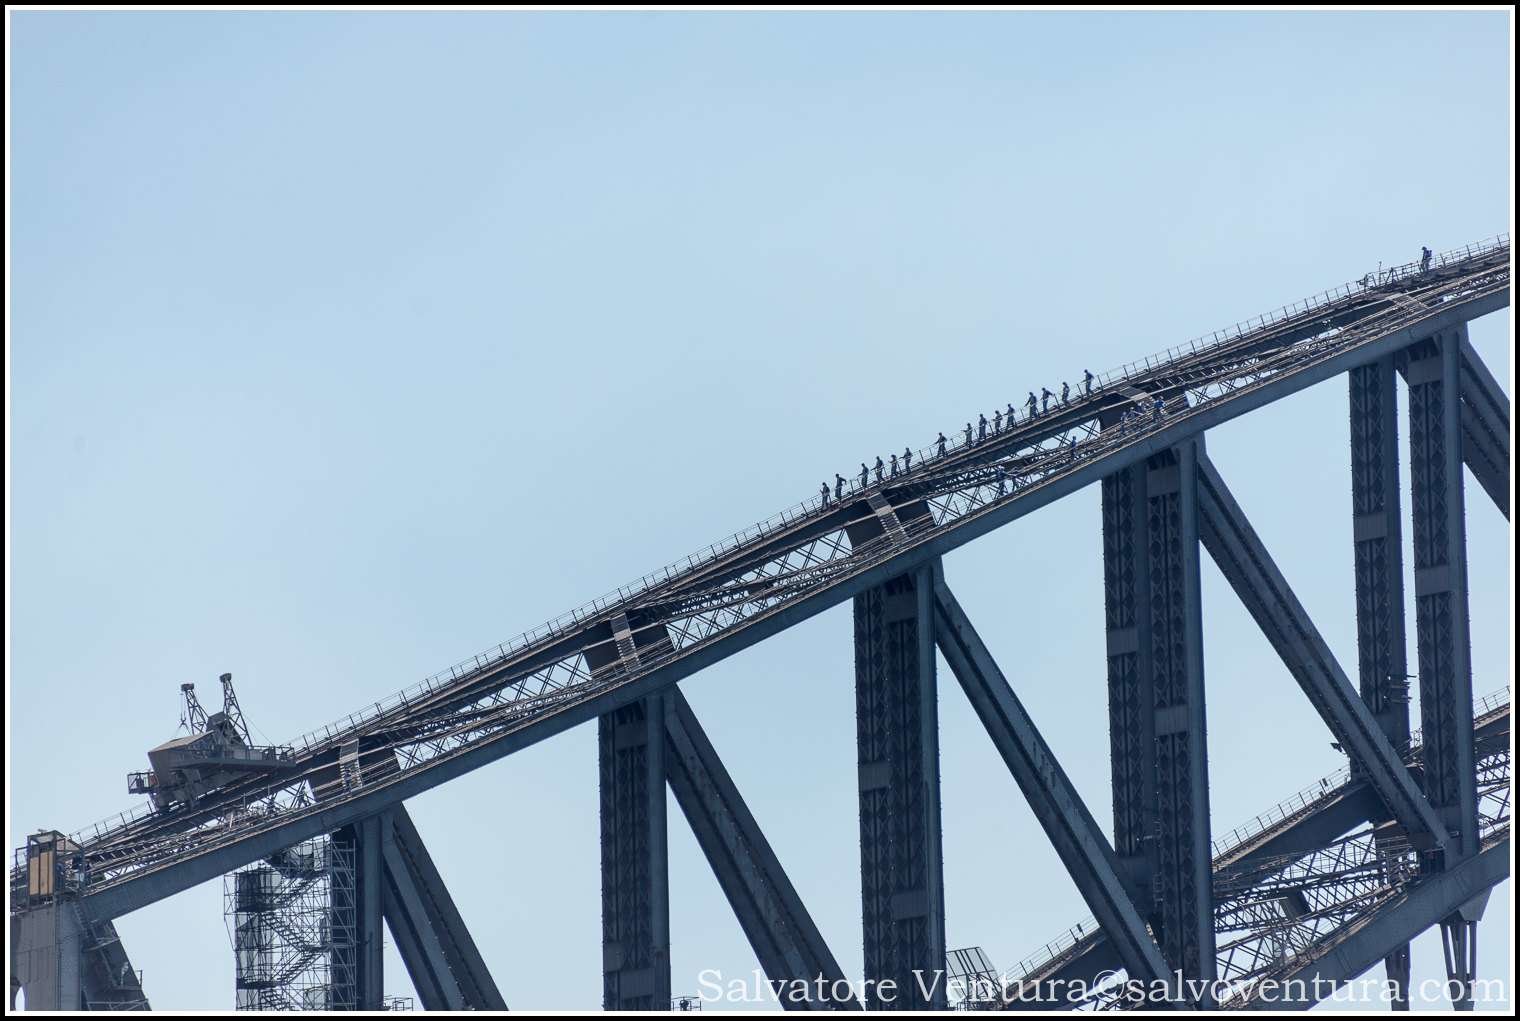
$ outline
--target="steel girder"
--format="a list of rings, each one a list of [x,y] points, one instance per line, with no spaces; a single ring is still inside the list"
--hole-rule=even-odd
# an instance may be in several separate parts
[[[1435,924],[1460,913],[1464,906],[1486,897],[1488,891],[1509,876],[1510,839],[1506,834],[1444,872],[1426,877],[1370,916],[1346,926],[1326,951],[1314,955],[1308,962],[1274,979],[1274,989],[1281,990],[1269,999],[1252,996],[1246,1004],[1257,1010],[1307,1009],[1381,960],[1390,946],[1406,946],[1410,940]]]
[[[846,978],[716,752],[679,689],[672,687],[665,695],[666,766],[669,785],[784,1009],[861,1009]]]
[[[1252,376],[1196,408],[1166,418],[1099,456],[1080,459],[1003,499],[984,502],[886,551],[867,550],[860,559],[819,574],[820,583],[757,611],[735,612],[733,622],[678,649],[678,654],[591,682],[582,676],[542,691],[514,672],[576,655],[574,636],[485,663],[446,687],[482,693],[482,708],[439,737],[384,737],[385,720],[356,725],[377,730],[377,739],[402,743],[403,769],[316,806],[291,791],[238,793],[231,808],[208,809],[188,820],[131,821],[99,833],[88,843],[94,887],[89,896],[95,917],[112,918],[263,857],[293,843],[341,827],[585,721],[634,702],[720,660],[1094,482],[1169,449],[1211,427],[1399,349],[1423,336],[1508,305],[1507,263],[1493,280],[1483,277],[1472,291],[1444,295],[1408,318],[1384,312],[1334,338],[1309,342],[1305,350],[1253,363]],[[248,798],[257,811],[246,811],[238,798]]]
[[[1406,650],[1405,611],[1399,484],[1398,418],[1395,357],[1391,356],[1348,372],[1355,585],[1359,688],[1361,697],[1400,757],[1407,749],[1410,735],[1409,684]],[[1406,945],[1394,949],[1385,960],[1388,979],[1394,990],[1393,1009],[1407,1011],[1410,952]],[[1363,769],[1358,758],[1352,757],[1352,769]]]
[[[669,947],[669,896],[665,784],[665,695],[655,694],[599,718],[599,742],[603,952],[603,1007],[608,1010],[666,1010],[671,998]]]
[[[1466,337],[1465,330],[1461,345],[1460,388],[1463,459],[1481,486],[1508,519],[1510,512],[1510,448],[1509,444],[1510,410],[1508,398]]]
[[[867,1006],[872,1009],[941,1009],[946,1006],[943,871],[941,833],[932,564],[859,594],[854,601],[864,974]]]
[[[404,806],[395,806],[382,822],[382,851],[385,876],[383,914],[424,1010],[507,1010],[507,1006],[495,984],[443,880]]]
[[[1424,783],[1429,798],[1457,840],[1444,858],[1441,867],[1451,869],[1457,859],[1478,852],[1478,819],[1472,735],[1457,720],[1472,698],[1470,627],[1467,580],[1463,454],[1462,426],[1461,365],[1468,334],[1465,324],[1435,334],[1406,351],[1405,377],[1408,384],[1418,663],[1423,738],[1426,745]],[[1454,1007],[1471,1010],[1472,958],[1468,949],[1476,945],[1476,920],[1454,915],[1442,921]]]
[[[1216,971],[1210,869],[1209,811],[1198,561],[1197,445],[1190,441],[1103,480],[1103,545],[1115,850],[1134,899],[1149,906],[1167,964],[1185,979],[1211,983]]]
[[[1460,356],[1467,329],[1463,326],[1444,331],[1409,350],[1406,371],[1409,393],[1412,510],[1421,719],[1424,748],[1424,782],[1428,798],[1457,839],[1455,854],[1462,857],[1477,850],[1477,806],[1472,735],[1467,725],[1472,689],[1459,388]]]
[[[1407,749],[1410,734],[1408,670],[1406,656],[1399,472],[1398,424],[1394,358],[1390,356],[1348,372],[1350,415],[1352,492],[1359,686],[1362,698],[1400,755]]]
[[[1208,457],[1199,457],[1199,497],[1204,545],[1320,716],[1413,840],[1424,839],[1431,846],[1446,848],[1450,841],[1442,824],[1369,709],[1350,682]]]
[[[935,637],[939,647],[1044,830],[1092,912],[1109,937],[1129,975],[1150,983],[1170,984],[1172,973],[1146,926],[1145,920],[1121,880],[1112,848],[943,579],[940,569],[934,572]]]
[[[10,912],[10,1011],[16,1012],[18,995],[24,991],[26,1011],[147,1011],[152,1009],[113,923],[90,921],[77,899],[71,895],[56,897],[52,902]]]
[[[1370,823],[1375,825],[1387,809],[1363,777],[1354,776],[1338,786],[1325,788],[1322,795],[1306,805],[1294,806],[1278,822],[1218,853],[1213,864],[1213,882],[1216,890],[1247,891],[1279,870],[1282,862],[1298,860],[1339,842],[1344,835]],[[1016,983],[1035,991],[1092,989],[1100,975],[1122,967],[1117,954],[1102,928],[1088,934],[1061,953],[1017,978]],[[1491,791],[1493,820],[1507,819],[1508,761],[1510,709],[1507,703],[1474,716],[1472,723],[1475,743],[1486,767],[1478,773],[1485,790]],[[1016,992],[1004,1006],[1013,1010],[1049,1008],[1049,1000],[1042,1002],[1030,996],[1019,999]],[[1411,748],[1411,768],[1418,773],[1420,747]]]
[[[332,932],[353,932],[353,941],[334,951],[330,963],[332,1009],[375,1011],[383,1008],[383,896],[382,817],[376,814],[343,828],[330,835],[337,854],[353,862],[352,870],[335,870],[331,891]]]

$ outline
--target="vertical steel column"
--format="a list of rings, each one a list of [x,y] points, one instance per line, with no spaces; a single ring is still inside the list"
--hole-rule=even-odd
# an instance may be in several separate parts
[[[666,810],[665,727],[664,697],[657,693],[599,718],[600,815],[601,825],[604,1010],[669,1010],[671,997]]]
[[[944,919],[932,566],[926,566],[854,597],[854,614],[865,990],[867,1009],[942,1009],[946,1008]]]
[[[1477,800],[1471,725],[1472,685],[1466,555],[1460,393],[1460,358],[1467,331],[1463,324],[1409,348],[1406,375],[1409,393],[1410,443],[1418,663],[1425,785],[1429,799],[1456,841],[1459,856],[1469,857],[1478,851]],[[1473,953],[1476,942],[1476,920],[1456,913],[1442,923],[1449,981],[1454,1008],[1472,1010]],[[1445,859],[1440,865],[1448,869],[1457,863]]]
[[[1466,330],[1464,326],[1425,341],[1410,350],[1408,367],[1411,470],[1418,657],[1425,786],[1430,801],[1458,841],[1462,857],[1477,852],[1477,806],[1472,725],[1472,691],[1459,397],[1459,357]]]
[[[1410,736],[1408,675],[1405,638],[1401,524],[1400,519],[1398,429],[1394,363],[1392,357],[1349,371],[1352,494],[1359,679],[1362,697],[1397,751],[1407,752]]]
[[[1408,750],[1410,731],[1399,488],[1397,395],[1395,362],[1392,356],[1348,372],[1356,613],[1360,694],[1384,733],[1401,755]],[[1409,944],[1403,944],[1385,958],[1385,974],[1393,989],[1392,1009],[1407,1012],[1410,959]],[[1352,770],[1361,769],[1354,756]]]
[[[353,863],[352,872],[335,868],[330,893],[333,933],[353,933],[352,945],[334,949],[330,964],[332,1009],[374,1011],[383,1009],[383,937],[382,901],[384,886],[382,858],[382,816],[375,815],[340,829],[331,835],[332,853]]]
[[[1196,443],[1190,442],[1106,479],[1103,488],[1105,591],[1116,850],[1141,903],[1152,903],[1163,952],[1169,965],[1187,979],[1211,981],[1216,973],[1212,902],[1210,827],[1202,655]]]
[[[1155,776],[1154,699],[1148,639],[1149,599],[1145,486],[1147,470],[1143,463],[1109,475],[1102,480],[1102,525],[1105,583],[1105,616],[1114,851],[1132,898],[1148,916],[1153,913],[1154,901],[1151,879],[1155,870]]]

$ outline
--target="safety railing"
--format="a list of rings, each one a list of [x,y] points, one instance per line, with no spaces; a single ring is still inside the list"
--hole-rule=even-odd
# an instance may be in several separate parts
[[[291,742],[298,754],[308,752],[387,714],[433,695],[458,681],[504,661],[554,637],[604,615],[641,594],[722,559],[752,543],[771,537],[819,513],[819,500],[815,497],[792,505],[766,519],[556,617],[489,650],[458,662],[411,686],[305,734]],[[1367,288],[1355,282],[1326,291],[1314,297],[1200,337],[1104,374],[1094,392],[1124,380],[1137,378],[1179,358],[1238,340],[1246,335]],[[76,832],[75,839],[98,838],[153,814],[151,804],[144,803]],[[1432,261],[1435,269],[1506,248],[1510,235],[1501,234],[1481,242],[1445,252]],[[940,457],[937,442],[914,451],[915,472]],[[861,486],[858,477],[849,481],[845,493],[853,497],[871,485]],[[965,447],[964,441],[947,440],[946,453],[957,453]],[[1014,426],[1010,417],[1004,431]]]
[[[518,653],[562,631],[598,617],[646,591],[723,558],[753,542],[769,537],[817,514],[820,502],[815,498],[795,503],[770,517],[559,616],[481,654],[460,661],[387,698],[298,738],[293,744],[303,750],[412,701],[429,696],[446,685]],[[1364,283],[1354,281],[1188,341],[1099,375],[1094,391],[1149,373],[1166,363],[1228,343],[1367,289]],[[1435,255],[1431,268],[1441,268],[1508,247],[1508,233]],[[937,441],[913,451],[913,460],[920,468],[940,457]],[[852,497],[870,486],[875,464],[870,464],[867,485],[861,486],[858,474],[846,479],[845,493]],[[1404,278],[1420,272],[1417,262],[1388,270]],[[964,432],[959,439],[947,438],[946,453],[965,447]]]
[[[1251,840],[1287,819],[1297,815],[1350,782],[1351,771],[1348,765],[1306,787],[1245,823],[1212,841],[1212,853],[1215,860]],[[1009,973],[1014,981],[1025,979],[1063,957],[1080,942],[1098,931],[1097,921],[1090,915],[1019,961]],[[1510,690],[1504,687],[1475,700],[1472,714],[1475,721],[1510,703]],[[1411,751],[1420,747],[1420,733],[1417,729],[1411,736]]]

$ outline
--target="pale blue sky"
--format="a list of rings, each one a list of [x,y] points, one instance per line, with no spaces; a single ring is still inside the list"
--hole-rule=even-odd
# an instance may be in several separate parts
[[[339,716],[815,492],[818,481],[1091,367],[1095,372],[1361,275],[1365,270],[1509,229],[1509,92],[1507,15],[719,14],[30,14],[12,18],[10,843],[41,826],[71,829],[131,804],[123,780],[176,725],[178,684],[231,671],[256,730],[277,741]],[[554,1009],[598,1005],[600,948],[594,728],[584,727],[409,803],[510,1005]],[[848,974],[861,974],[850,615],[842,606],[682,685]],[[1098,497],[1093,489],[948,557],[948,579],[1100,820],[1109,820]],[[949,673],[941,666],[948,937],[1008,967],[1087,913]],[[1337,380],[1209,434],[1210,452],[1348,670],[1355,657],[1345,385]],[[1326,731],[1206,558],[1206,664],[1215,830],[1227,830],[1341,765]],[[233,971],[217,883],[119,921],[155,1007],[230,1007]],[[675,989],[695,992],[701,968],[746,974],[755,963],[677,808],[671,810]],[[1504,688],[1509,674],[1508,526],[1478,488],[1469,484],[1475,690]],[[1479,937],[1484,972],[1507,969],[1507,883]],[[1509,372],[1507,311],[1474,324],[1473,342],[1502,380]],[[1416,945],[1416,976],[1441,975],[1437,936]],[[398,965],[386,988],[410,991]]]

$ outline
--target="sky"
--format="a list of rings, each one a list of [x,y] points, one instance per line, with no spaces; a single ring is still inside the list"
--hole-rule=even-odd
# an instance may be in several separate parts
[[[256,737],[287,741],[815,493],[820,480],[1091,369],[1096,373],[1343,282],[1510,228],[1510,20],[1506,13],[1207,14],[981,13],[31,14],[10,17],[8,822],[12,847],[38,828],[73,829],[131,806],[123,777],[177,727],[179,684],[231,672]],[[595,727],[582,726],[407,803],[507,1001],[515,1009],[596,1008],[601,991]],[[851,618],[843,604],[681,684],[847,975],[861,975]],[[1101,824],[1109,826],[1099,493],[1091,487],[947,556],[946,578]],[[939,664],[947,937],[1008,968],[1088,913],[943,661]],[[1336,379],[1209,432],[1209,452],[1341,662],[1354,676],[1355,646],[1346,386]],[[1202,562],[1213,828],[1224,833],[1343,765],[1326,730],[1207,557]],[[122,917],[117,926],[155,1008],[230,1008],[234,966],[217,882]],[[696,994],[703,969],[745,978],[756,961],[673,800],[669,825],[674,990]],[[1511,676],[1508,523],[1468,477],[1474,691],[1504,690]],[[1480,975],[1508,975],[1511,884],[1495,893],[1479,938]],[[1473,345],[1509,387],[1509,311],[1473,323]],[[1415,942],[1415,978],[1443,978],[1438,933]],[[386,990],[412,992],[392,951]]]

